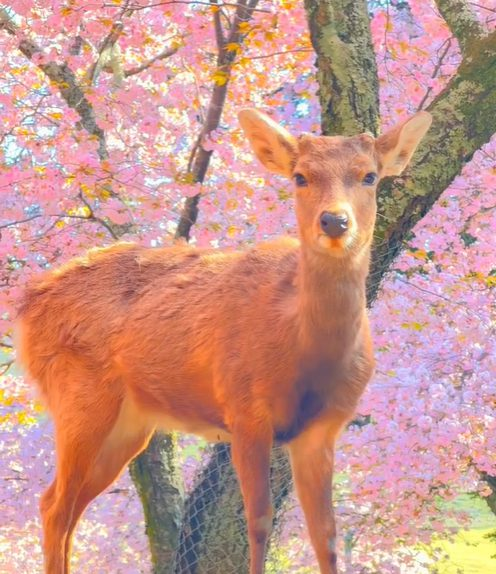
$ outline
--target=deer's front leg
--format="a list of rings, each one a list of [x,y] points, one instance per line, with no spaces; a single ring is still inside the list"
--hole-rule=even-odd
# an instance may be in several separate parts
[[[263,574],[267,542],[272,528],[272,510],[270,488],[270,456],[272,444],[272,429],[265,422],[256,422],[252,419],[249,421],[237,422],[233,429],[232,448],[233,463],[237,473],[243,498],[247,523],[250,552],[250,574]]]
[[[289,444],[289,450],[295,487],[305,516],[311,541],[317,556],[321,574],[337,574],[336,535],[336,527],[332,503],[332,484],[335,441],[342,427],[349,418],[341,414],[333,413],[332,418],[321,419],[315,422]]]

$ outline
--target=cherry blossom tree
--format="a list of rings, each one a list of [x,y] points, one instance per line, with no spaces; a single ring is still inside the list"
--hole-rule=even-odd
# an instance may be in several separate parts
[[[236,122],[236,110],[247,104],[266,108],[293,130],[349,134],[390,125],[417,109],[429,109],[435,123],[406,176],[383,184],[379,197],[379,216],[369,292],[377,352],[378,372],[360,407],[360,415],[341,440],[339,454],[338,513],[350,572],[412,572],[422,568],[416,544],[446,531],[445,516],[463,526],[465,518],[448,503],[460,492],[475,491],[487,496],[495,470],[495,247],[495,127],[496,5],[493,0],[387,2],[264,0],[237,3],[124,0],[96,3],[24,0],[0,8],[0,42],[6,62],[0,83],[1,129],[0,214],[2,386],[0,390],[2,462],[0,496],[6,527],[0,537],[0,569],[39,572],[41,553],[32,540],[40,533],[35,501],[54,469],[48,418],[12,365],[14,303],[29,277],[91,247],[122,239],[162,246],[183,237],[198,245],[246,245],[277,233],[294,233],[292,202],[287,183],[262,173],[247,150]],[[199,450],[170,437],[156,440],[132,470],[143,500],[155,571],[169,572],[179,538],[183,557],[195,550],[193,561],[179,571],[201,571],[198,561],[225,565],[217,571],[245,572],[243,525],[233,477],[226,448],[218,447],[194,482]],[[148,571],[148,553],[142,527],[142,510],[126,477],[93,505],[78,532],[75,558],[79,570]],[[280,559],[284,571],[304,572],[315,561],[307,545],[301,542],[301,515],[295,510],[286,511],[279,542],[284,551],[271,550],[272,565]],[[291,487],[283,458],[279,454],[272,479],[281,505]],[[202,517],[197,537],[187,538],[194,518]],[[187,468],[188,492],[185,496],[180,469]],[[198,514],[205,505],[217,512]]]

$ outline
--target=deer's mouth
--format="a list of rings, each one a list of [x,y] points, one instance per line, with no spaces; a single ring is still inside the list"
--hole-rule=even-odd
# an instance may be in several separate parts
[[[332,256],[337,257],[345,257],[350,251],[352,249],[355,242],[355,235],[351,231],[342,236],[337,238],[330,237],[325,234],[321,233],[318,234],[317,241],[319,251],[327,253]]]

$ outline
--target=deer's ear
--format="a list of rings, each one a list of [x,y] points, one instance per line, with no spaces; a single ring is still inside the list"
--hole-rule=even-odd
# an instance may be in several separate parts
[[[417,113],[404,122],[377,138],[376,143],[376,148],[382,168],[380,177],[400,175],[409,163],[412,156],[417,147],[429,128],[432,122],[432,116],[427,112],[422,111]]]
[[[291,177],[294,166],[296,162],[297,148],[297,140],[287,130],[275,122],[267,115],[254,109],[244,109],[239,112],[238,117],[244,132],[247,137],[256,156],[269,171],[289,177]]]

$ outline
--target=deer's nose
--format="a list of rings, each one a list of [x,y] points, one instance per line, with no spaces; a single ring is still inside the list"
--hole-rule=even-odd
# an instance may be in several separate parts
[[[332,238],[337,238],[344,234],[348,229],[349,218],[346,213],[332,213],[326,211],[321,214],[320,219],[320,223],[322,231],[328,236]]]

